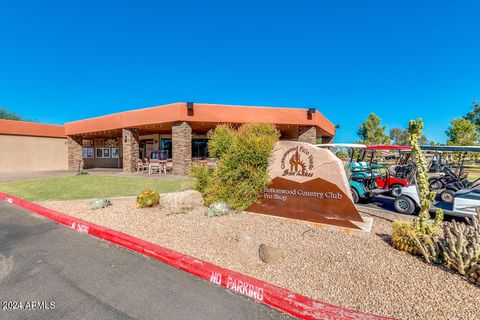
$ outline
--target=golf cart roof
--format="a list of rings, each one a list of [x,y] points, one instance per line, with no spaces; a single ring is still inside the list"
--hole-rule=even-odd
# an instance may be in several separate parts
[[[356,148],[363,149],[367,148],[367,146],[363,144],[342,143],[341,143],[331,143],[327,144],[317,144],[314,146],[322,148],[329,147],[336,148],[334,147],[339,147]]]
[[[408,146],[392,145],[373,145],[371,146],[367,146],[366,149],[369,150],[395,150],[406,151],[410,151],[412,147]]]
[[[459,152],[480,152],[480,146],[433,146],[425,145],[420,147],[422,150],[427,151],[440,151]]]

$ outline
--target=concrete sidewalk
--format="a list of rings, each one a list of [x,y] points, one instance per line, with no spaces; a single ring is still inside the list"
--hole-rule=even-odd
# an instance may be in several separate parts
[[[22,304],[23,310],[0,310],[0,319],[288,319],[288,316],[239,295],[234,294],[162,263],[70,229],[5,203],[0,203],[0,300],[6,309]],[[3,304],[8,301],[14,301],[10,304]]]

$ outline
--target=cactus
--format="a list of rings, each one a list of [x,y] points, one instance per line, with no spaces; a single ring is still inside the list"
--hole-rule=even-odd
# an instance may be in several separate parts
[[[418,247],[419,252],[420,252],[428,263],[433,263],[440,264],[444,262],[444,257],[442,247],[438,238],[425,234],[423,238],[415,236],[415,241]]]
[[[395,221],[392,225],[392,229],[393,229],[391,238],[392,240],[392,244],[395,249],[409,253],[413,255],[417,255],[420,253],[418,244],[416,243],[417,236],[415,236],[415,231],[409,223],[404,221]]]
[[[430,216],[429,210],[432,202],[435,197],[435,193],[430,191],[429,187],[428,178],[427,162],[420,148],[419,137],[422,136],[423,123],[421,119],[410,121],[408,129],[410,144],[412,148],[412,158],[415,162],[416,166],[416,173],[421,209],[418,218],[414,219],[411,225],[405,222],[393,222],[392,241],[394,247],[399,250],[414,254],[423,254],[427,261],[439,261],[440,257],[433,238],[436,234],[438,228],[441,224],[443,220],[443,212],[440,208],[436,210],[435,218],[433,223],[429,222]]]
[[[473,221],[469,221],[470,225],[468,225],[454,221],[448,224],[445,224],[443,229],[445,237],[444,240],[439,242],[442,247],[445,263],[449,267],[455,269],[462,275],[468,276],[470,274],[475,271],[474,266],[480,263],[480,228],[478,227],[480,220],[477,214]]]
[[[443,220],[443,210],[439,209],[436,210],[435,218],[433,223],[429,222],[430,216],[429,210],[432,202],[435,198],[435,193],[430,190],[428,179],[428,172],[426,160],[420,148],[419,137],[422,136],[422,132],[424,125],[421,119],[411,120],[408,127],[409,141],[412,148],[412,158],[414,159],[416,166],[416,175],[421,208],[418,218],[414,219],[413,224],[413,228],[421,233],[433,236]]]
[[[467,274],[468,278],[467,279],[471,282],[475,284],[480,287],[480,264],[475,264],[471,269],[468,275]]]

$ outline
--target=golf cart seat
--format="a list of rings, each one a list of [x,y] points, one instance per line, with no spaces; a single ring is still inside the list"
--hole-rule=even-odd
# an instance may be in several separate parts
[[[368,180],[373,178],[373,175],[369,163],[365,162],[351,162],[350,165],[350,169],[352,173],[351,175],[351,179],[359,181],[364,180]]]
[[[371,169],[370,166],[371,165],[367,162],[351,162],[350,164],[350,168],[352,172],[361,172],[366,171]]]

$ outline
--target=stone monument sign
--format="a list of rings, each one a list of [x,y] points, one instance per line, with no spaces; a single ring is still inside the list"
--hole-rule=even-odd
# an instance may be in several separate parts
[[[307,143],[284,141],[278,141],[275,146],[270,160],[269,173],[272,180],[260,196],[260,203],[255,203],[245,210],[247,211],[269,215],[277,216],[354,229],[361,229],[360,225],[364,223],[364,219],[359,214],[353,202],[349,184],[342,161],[329,150],[319,148]]]

